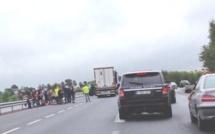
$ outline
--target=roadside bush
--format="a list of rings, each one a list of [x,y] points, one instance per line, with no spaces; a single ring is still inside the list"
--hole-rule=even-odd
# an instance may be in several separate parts
[[[9,97],[8,96],[8,100],[11,102],[12,101],[18,101],[19,100],[18,96],[14,95]]]
[[[82,92],[82,89],[80,87],[76,87],[76,92]]]

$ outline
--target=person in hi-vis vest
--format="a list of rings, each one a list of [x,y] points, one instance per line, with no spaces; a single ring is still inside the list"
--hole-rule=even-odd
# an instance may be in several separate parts
[[[88,85],[87,87],[87,82],[85,81],[84,83],[83,92],[85,96],[86,100],[86,102],[90,102],[89,89]]]

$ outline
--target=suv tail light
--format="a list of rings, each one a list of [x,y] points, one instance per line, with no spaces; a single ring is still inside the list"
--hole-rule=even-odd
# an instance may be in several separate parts
[[[210,95],[206,94],[203,94],[201,97],[201,101],[204,102],[215,102],[215,96]]]
[[[143,76],[147,74],[146,72],[139,72],[135,74],[138,76]]]
[[[119,96],[120,98],[124,98],[124,92],[121,88],[119,91]]]
[[[167,87],[163,87],[162,90],[163,95],[167,95],[168,93],[168,88]]]

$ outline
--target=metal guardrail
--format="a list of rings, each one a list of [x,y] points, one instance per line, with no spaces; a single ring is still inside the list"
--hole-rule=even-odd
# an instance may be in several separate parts
[[[4,108],[12,107],[11,108],[13,112],[15,106],[20,106],[21,104],[23,110],[23,104],[24,106],[27,102],[27,100],[20,100],[22,101],[17,101],[4,103],[0,103],[0,114],[2,113],[1,110]]]
[[[10,106],[12,113],[14,111],[14,107],[17,106],[21,106],[22,108],[20,109],[24,109],[24,105],[27,105],[27,100],[20,100],[22,101],[17,101],[2,103],[0,103],[0,114],[2,114],[2,111],[1,110],[5,108],[9,108]],[[81,92],[76,92],[76,98],[83,96],[83,93]],[[31,102],[29,103],[32,103],[32,99],[28,100]]]

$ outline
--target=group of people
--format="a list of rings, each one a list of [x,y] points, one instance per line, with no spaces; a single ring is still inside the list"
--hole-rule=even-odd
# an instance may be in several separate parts
[[[75,95],[76,89],[72,86],[67,85],[63,88],[59,86],[55,86],[57,87],[54,89],[51,88],[45,91],[42,87],[40,87],[36,90],[33,90],[33,92],[28,94],[25,99],[27,100],[27,104],[29,108],[30,108],[34,106],[43,106],[48,104],[51,105],[61,104],[68,103],[75,103]],[[86,102],[90,102],[89,89],[88,85],[87,87],[87,82],[84,82],[83,91],[84,96],[85,94]]]
[[[59,87],[61,86],[56,86],[56,88],[54,89],[51,88],[47,90],[45,90],[41,87],[40,87],[36,90],[34,90],[30,93],[26,95],[25,99],[27,100],[27,104],[30,109],[33,106],[43,106],[49,104],[49,105],[53,105],[67,103],[75,103],[75,88],[73,86],[69,86],[67,85],[63,88]]]

